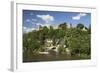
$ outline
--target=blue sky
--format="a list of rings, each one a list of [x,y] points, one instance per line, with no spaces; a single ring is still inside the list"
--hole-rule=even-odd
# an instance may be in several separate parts
[[[53,27],[60,25],[58,24],[66,22],[68,24],[72,24],[73,28],[74,27],[79,23],[85,24],[83,25],[87,27],[91,24],[91,13],[76,12],[65,12],[51,11],[44,11],[30,10],[23,10],[23,28],[24,32],[29,32],[33,30],[38,29],[39,25],[44,26],[48,26],[46,27],[51,26],[55,26]]]

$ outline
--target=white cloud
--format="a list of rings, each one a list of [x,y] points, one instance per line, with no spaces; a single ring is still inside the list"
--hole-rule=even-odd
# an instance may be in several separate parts
[[[32,19],[33,22],[36,22],[38,20],[36,19]]]
[[[52,25],[54,29],[58,29],[58,25]]]
[[[38,19],[26,19],[25,23],[26,22],[32,24],[32,25],[36,24],[37,20]]]
[[[26,33],[31,32],[36,29],[34,28],[23,27],[23,32]]]
[[[42,26],[47,26],[48,28],[52,25],[50,24],[45,24]]]
[[[75,16],[71,18],[74,20],[80,20],[80,16]]]
[[[44,27],[45,26],[49,28],[50,28],[51,25],[54,29],[57,29],[58,27],[58,25],[46,24],[48,23],[44,24],[38,23],[36,24],[38,27],[39,29],[39,25],[40,26]]]
[[[84,13],[80,13],[80,16],[86,16],[88,14]]]
[[[38,25],[39,27],[39,25],[43,27],[45,26],[50,27],[52,25],[50,24],[46,24],[48,23],[44,24],[39,23],[35,24]]]
[[[32,13],[30,13],[30,15],[35,15]]]
[[[80,20],[80,18],[87,15],[86,13],[80,13],[77,15],[72,17],[73,20]]]
[[[33,22],[36,22],[38,20],[36,19],[26,19],[26,22],[31,22],[29,23]]]
[[[37,17],[41,18],[43,20],[47,23],[51,21],[54,21],[54,17],[48,14],[46,15],[37,15]]]
[[[37,26],[41,25],[42,26],[44,24],[38,23],[35,25],[39,25]]]
[[[31,20],[30,19],[26,19],[26,22],[30,22]]]

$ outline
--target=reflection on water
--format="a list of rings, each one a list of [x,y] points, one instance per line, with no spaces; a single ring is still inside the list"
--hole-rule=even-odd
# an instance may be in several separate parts
[[[82,58],[78,56],[69,56],[65,54],[56,55],[52,54],[54,55],[48,54],[49,55],[42,54],[38,54],[40,55],[34,55],[30,58],[23,58],[23,62],[35,62],[48,61],[57,61],[70,60],[79,60],[90,59],[90,57],[84,58]]]

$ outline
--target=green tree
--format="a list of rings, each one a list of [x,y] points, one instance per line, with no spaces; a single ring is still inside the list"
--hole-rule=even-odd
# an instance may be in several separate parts
[[[81,23],[79,23],[79,25],[78,23],[76,27],[79,29],[83,29],[84,27],[85,26]]]
[[[58,28],[64,30],[68,29],[67,28],[67,24],[65,23],[63,23],[59,25]]]
[[[88,32],[90,35],[91,33],[91,25],[89,25]]]
[[[79,54],[83,53],[87,54],[91,52],[89,51],[90,49],[90,36],[87,31],[82,31],[81,29],[73,28],[74,29],[70,29],[66,34],[67,41],[68,45],[68,47],[72,52],[74,54]]]
[[[48,33],[48,38],[53,39],[54,35],[55,37],[55,32],[52,26],[51,25]]]

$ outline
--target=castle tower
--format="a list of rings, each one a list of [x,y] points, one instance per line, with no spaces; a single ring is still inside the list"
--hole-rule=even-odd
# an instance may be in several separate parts
[[[72,24],[70,22],[70,28],[72,28]]]
[[[72,24],[70,24],[72,23],[68,24],[68,28],[72,28]]]

